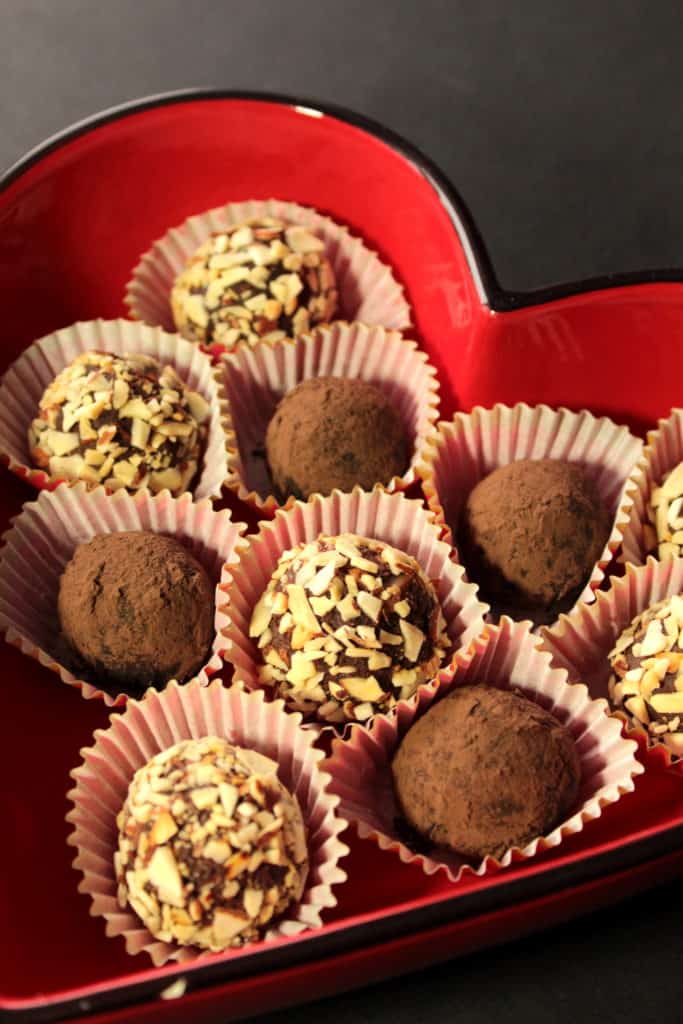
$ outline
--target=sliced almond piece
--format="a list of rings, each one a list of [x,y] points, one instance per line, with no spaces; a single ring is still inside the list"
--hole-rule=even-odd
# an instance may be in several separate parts
[[[377,623],[383,607],[383,603],[380,599],[373,595],[364,591],[360,591],[357,595],[356,600],[358,605],[363,613],[369,617],[373,622]]]
[[[178,829],[176,822],[168,812],[163,811],[156,819],[150,831],[149,838],[151,843],[158,846],[168,841],[171,837],[177,833]]]
[[[371,675],[366,678],[362,677],[345,677],[340,681],[350,696],[357,700],[362,701],[375,702],[379,700],[384,696],[384,692],[375,677]]]
[[[249,636],[252,638],[259,637],[266,629],[269,625],[272,617],[273,611],[270,600],[271,596],[267,590],[262,595],[254,608],[249,627]]]
[[[303,227],[298,225],[287,228],[285,232],[285,237],[287,244],[295,253],[322,252],[324,249],[324,242],[309,232]]]
[[[650,697],[649,703],[656,712],[662,714],[679,714],[683,713],[683,693],[677,692],[672,693],[665,693],[655,694]]]
[[[176,860],[170,847],[165,845],[156,848],[148,864],[148,876],[151,883],[157,890],[160,900],[172,906],[182,908],[184,904],[182,881]]]
[[[238,935],[250,923],[249,918],[245,917],[224,909],[217,909],[214,914],[211,930],[216,945],[221,946],[225,945]]]
[[[232,819],[239,797],[238,789],[230,783],[226,782],[220,782],[218,788],[219,798],[225,814],[228,819]]]
[[[400,619],[400,626],[404,641],[404,651],[406,659],[413,662],[417,662],[419,657],[420,651],[426,638],[424,632],[405,619]]]
[[[214,806],[219,798],[219,790],[217,786],[207,786],[194,789],[190,793],[190,798],[197,809],[201,810],[208,809]]]
[[[295,584],[289,584],[286,589],[289,601],[289,609],[294,619],[296,624],[314,636],[322,633],[319,621],[314,614],[309,603],[306,593],[303,587]]]

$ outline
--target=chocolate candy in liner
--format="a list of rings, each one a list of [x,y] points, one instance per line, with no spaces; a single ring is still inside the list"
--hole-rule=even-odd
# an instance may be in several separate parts
[[[240,343],[293,337],[332,319],[337,307],[337,293],[334,272],[325,254],[322,240],[302,226],[291,224],[274,217],[263,217],[232,226],[211,235],[190,258],[175,282],[171,294],[171,304],[176,328],[188,340],[206,344],[219,343],[229,349]]]
[[[141,530],[100,535],[77,547],[60,578],[58,608],[61,630],[67,645],[63,660],[73,662],[75,673],[114,694],[122,692],[140,696],[149,686],[163,687],[172,677],[183,683],[196,674],[208,660],[214,635],[214,586],[202,565],[180,542],[170,537]]]
[[[537,623],[550,623],[575,603],[605,547],[611,530],[612,516],[601,500],[595,485],[580,465],[551,459],[517,461],[496,469],[477,484],[467,498],[457,530],[458,547],[470,579],[480,586],[482,598],[491,604],[497,613],[505,613],[516,619],[531,617]]]
[[[313,494],[329,495],[334,488],[349,493],[357,485],[368,491],[376,484],[389,484],[392,478],[406,473],[410,459],[410,446],[403,422],[389,399],[379,387],[359,379],[320,377],[305,379],[283,397],[271,418],[266,435],[266,455],[276,494],[282,502],[292,495],[305,501]]]
[[[190,489],[199,469],[207,436],[208,404],[201,395],[187,388],[173,367],[143,354],[117,354],[92,351],[81,354],[58,375],[45,391],[39,404],[39,412],[29,427],[28,442],[32,462],[56,477],[103,485],[109,490],[126,489],[133,492],[146,486],[155,493],[167,488],[175,496]]]
[[[535,838],[546,834],[565,818],[577,798],[581,774],[579,757],[571,733],[552,715],[520,694],[487,686],[466,686],[457,688],[433,706],[409,728],[392,760],[392,772],[396,798],[408,824],[427,845],[449,849],[469,858],[480,859],[488,854],[497,857],[513,846],[523,847]]]
[[[257,752],[239,748],[216,736],[183,741],[161,752],[136,772],[117,820],[119,838],[114,860],[120,908],[130,905],[150,932],[160,940],[217,951],[260,939],[275,920],[302,896],[308,868],[305,826],[297,800],[277,779],[277,763]]]
[[[249,632],[263,660],[258,679],[286,701],[289,707],[324,722],[366,721],[414,695],[420,685],[431,680],[438,671],[450,647],[441,606],[432,584],[412,557],[380,541],[349,534],[329,537],[321,535],[317,540],[300,545],[282,555],[268,585],[253,610]]]
[[[642,727],[652,739],[664,743],[675,755],[683,755],[683,596],[675,595],[651,606],[635,617],[619,637],[608,657],[612,672],[608,684],[609,699],[613,708],[624,712],[634,726]]]

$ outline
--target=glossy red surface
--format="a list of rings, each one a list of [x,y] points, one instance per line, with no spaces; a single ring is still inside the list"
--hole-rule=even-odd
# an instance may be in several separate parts
[[[683,285],[653,284],[590,293],[505,314],[487,308],[449,211],[419,168],[382,140],[333,116],[313,116],[285,104],[232,98],[187,100],[127,114],[64,142],[21,173],[0,194],[0,300],[3,310],[2,369],[33,339],[76,320],[124,315],[122,296],[132,266],[155,238],[190,214],[226,201],[274,195],[314,206],[352,227],[394,267],[415,310],[415,333],[440,371],[443,416],[475,405],[526,400],[605,412],[643,432],[678,402],[683,365]],[[0,970],[0,1009],[28,1012],[75,999],[59,1016],[93,1011],[103,991],[138,1006],[139,1019],[226,1019],[309,998],[431,962],[562,919],[679,872],[683,861],[655,845],[683,823],[683,790],[679,772],[667,771],[655,754],[632,794],[560,848],[485,879],[469,879],[455,887],[356,840],[345,866],[350,876],[321,935],[332,938],[347,935],[356,950],[339,954],[332,972],[310,936],[281,941],[284,946],[306,946],[306,964],[258,972],[258,953],[226,954],[215,963],[243,963],[241,979],[204,979],[205,988],[176,1002],[142,1002],[151,992],[127,993],[125,986],[139,983],[156,992],[181,974],[192,980],[193,968],[153,970],[145,959],[126,956],[122,942],[106,939],[102,922],[88,917],[88,900],[78,894],[64,820],[69,770],[79,762],[78,750],[107,719],[105,707],[62,685],[55,676],[6,646],[2,651],[3,717],[0,762],[6,784],[0,794],[0,820],[11,823],[12,841],[0,850],[0,931],[12,939]],[[547,876],[563,888],[483,914],[471,903],[464,919],[429,929],[425,923],[379,945],[372,927],[398,911],[443,910],[441,921],[458,913],[455,896],[505,897],[513,882],[536,882]],[[33,494],[27,485],[3,472],[0,505],[2,526]],[[603,856],[600,880],[578,884],[575,872]],[[613,857],[633,849],[632,865],[647,857],[640,867],[617,871]],[[124,1020],[124,1011],[111,1011],[93,1020]]]

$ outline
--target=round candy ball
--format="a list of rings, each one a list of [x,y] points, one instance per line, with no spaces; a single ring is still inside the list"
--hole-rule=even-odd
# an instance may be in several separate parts
[[[298,802],[278,780],[276,763],[257,752],[236,747],[219,737],[205,737],[181,742],[161,752],[136,772],[117,822],[119,837],[114,862],[120,908],[129,905],[156,939],[217,952],[261,938],[273,921],[302,896],[308,865],[305,828]]]
[[[533,839],[546,834],[565,817],[577,798],[581,773],[579,757],[572,736],[553,716],[529,700],[515,693],[484,686],[459,687],[432,707],[406,733],[393,759],[392,771],[396,796],[407,822],[430,844],[452,850],[466,857],[481,858],[488,854],[499,857],[512,846],[524,847]]]
[[[58,609],[63,635],[84,664],[84,673],[106,689],[140,694],[149,686],[161,687],[173,678],[183,682],[195,675],[208,659],[214,635],[214,587],[204,568],[185,547],[173,538],[146,532],[120,532],[98,536],[76,548],[60,579]]]
[[[611,670],[608,686],[609,698],[613,708],[624,712],[634,725],[645,729],[653,739],[661,741],[677,755],[683,755],[683,596],[675,595],[651,606],[635,617],[626,629],[622,632],[608,658]]]
[[[316,492],[327,496],[334,488],[348,493],[357,485],[368,491],[376,484],[388,484],[394,476],[402,476],[407,470],[410,458],[410,445],[402,419],[381,389],[370,383],[357,379],[323,377],[304,380],[283,397],[269,423],[266,436],[266,455],[276,493],[283,501],[291,495],[304,500]]]
[[[551,459],[517,461],[496,469],[477,484],[466,500],[458,530],[458,546],[471,579],[479,584],[483,598],[512,615],[531,613],[538,621],[551,620],[573,604],[588,581],[609,537],[612,518],[591,479],[580,465]]]
[[[189,340],[205,344],[218,343],[231,349],[241,342],[255,343],[261,339],[274,340],[298,335],[318,324],[330,322],[337,309],[337,292],[334,272],[325,254],[323,241],[307,229],[272,217],[247,221],[211,235],[190,258],[175,282],[171,294],[172,311],[177,330]]]
[[[197,473],[206,437],[210,407],[201,395],[186,388],[173,367],[141,354],[116,354],[92,351],[80,355],[60,373],[44,392],[39,405],[39,414],[31,423],[28,434],[30,452],[33,463],[51,474],[69,480],[82,480],[91,485],[102,484],[109,490],[126,489],[133,492],[146,486],[155,492],[168,488],[175,497],[189,489]]]
[[[261,682],[273,688],[289,707],[326,722],[364,721],[413,696],[420,685],[434,678],[450,647],[441,607],[432,584],[412,557],[380,541],[346,534],[332,537],[323,536],[284,553],[252,615],[249,632],[259,649],[263,662],[259,674]]]

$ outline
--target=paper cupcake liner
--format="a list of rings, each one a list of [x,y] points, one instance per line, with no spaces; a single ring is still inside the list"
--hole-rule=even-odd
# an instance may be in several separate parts
[[[78,851],[73,866],[84,875],[77,889],[91,898],[90,916],[105,917],[107,936],[123,936],[128,954],[146,952],[157,967],[169,961],[185,962],[210,957],[218,959],[236,955],[234,950],[215,954],[156,940],[131,909],[120,910],[112,861],[117,841],[116,817],[123,804],[134,773],[159,752],[184,739],[218,735],[238,746],[254,749],[277,762],[280,781],[297,797],[307,831],[309,869],[302,898],[266,936],[265,941],[293,935],[322,925],[321,914],[338,903],[332,889],[347,879],[337,862],[349,852],[338,836],[348,825],[336,812],[338,798],[329,792],[329,778],[319,767],[324,754],[312,746],[312,736],[299,728],[299,716],[284,714],[281,702],[266,703],[261,694],[248,694],[237,688],[226,690],[217,679],[205,688],[196,679],[182,688],[173,682],[162,694],[150,690],[142,701],[131,701],[123,714],[112,717],[109,728],[94,732],[94,746],[80,751],[84,762],[71,773],[76,786],[66,795],[73,805],[66,819],[74,828],[66,841]]]
[[[594,604],[578,605],[569,615],[564,615],[550,628],[541,630],[542,648],[550,655],[555,666],[567,672],[570,682],[584,682],[593,698],[608,699],[608,682],[610,675],[608,656],[620,635],[635,617],[652,605],[671,596],[683,593],[683,559],[674,557],[659,561],[649,556],[645,564],[637,567],[627,563],[624,577],[612,577],[608,591],[598,591]],[[669,749],[664,740],[659,740],[618,709],[612,712],[614,718],[624,723],[626,735],[643,743],[649,748],[661,747],[665,752],[667,765],[681,759]]]
[[[345,227],[320,214],[314,209],[275,199],[267,199],[228,204],[188,218],[183,224],[171,229],[142,256],[127,286],[124,300],[133,318],[171,330],[175,328],[169,299],[173,283],[191,255],[211,234],[253,218],[274,217],[305,227],[321,238],[335,274],[339,295],[338,317],[401,330],[410,327],[412,320],[410,308],[405,298],[403,287],[397,282],[391,269]]]
[[[208,434],[200,476],[191,491],[196,499],[219,497],[227,471],[228,448],[234,446],[234,440],[227,433],[229,421],[221,377],[213,368],[208,357],[194,345],[176,335],[168,334],[156,328],[121,320],[78,322],[34,342],[9,368],[0,382],[0,459],[16,474],[38,488],[54,488],[63,480],[31,465],[27,435],[30,424],[35,417],[44,391],[57,375],[81,353],[96,350],[121,354],[141,353],[173,366],[185,383],[203,396],[210,406]]]
[[[68,663],[68,648],[60,633],[57,605],[60,575],[77,547],[96,535],[135,530],[143,530],[175,537],[190,550],[217,584],[225,564],[236,562],[240,551],[247,544],[240,538],[247,528],[245,524],[232,522],[230,511],[215,511],[208,500],[195,504],[188,493],[174,500],[167,491],[153,497],[146,489],[132,496],[123,490],[109,496],[102,487],[90,491],[81,483],[42,492],[37,501],[26,503],[4,536],[0,557],[0,627],[7,641],[58,674],[63,682],[79,689],[84,699],[100,698],[109,706],[120,706],[129,698],[124,694],[112,695],[74,674],[78,669]],[[218,651],[222,642],[216,631],[209,660],[198,675],[204,682],[223,666]]]
[[[254,607],[265,589],[282,553],[300,543],[314,540],[322,533],[329,535],[351,533],[383,541],[412,556],[433,583],[442,607],[447,633],[454,645],[448,658],[465,662],[469,656],[472,643],[481,633],[488,608],[477,599],[475,586],[465,581],[463,568],[452,559],[450,547],[439,539],[439,530],[421,503],[399,494],[390,494],[377,487],[371,494],[357,488],[350,495],[336,491],[329,497],[315,497],[306,503],[298,501],[276,513],[274,520],[261,523],[258,533],[249,537],[249,546],[242,554],[238,566],[225,566],[217,597],[217,625],[221,639],[221,655],[234,666],[234,681],[248,689],[267,689],[258,680],[259,655],[255,643],[249,636],[249,625]],[[434,689],[445,668],[420,689]]]
[[[395,715],[377,718],[369,730],[353,725],[348,740],[334,739],[330,757],[323,764],[332,777],[331,789],[340,797],[340,812],[356,826],[359,837],[372,840],[382,849],[396,853],[404,863],[418,863],[428,876],[442,870],[453,883],[457,882],[467,873],[481,876],[559,845],[567,836],[580,832],[589,822],[601,817],[602,809],[634,789],[634,777],[644,770],[635,757],[636,743],[622,738],[620,725],[606,714],[606,702],[591,699],[586,686],[569,684],[565,671],[551,667],[549,655],[539,649],[537,640],[530,632],[530,623],[516,623],[504,616],[498,626],[488,625],[476,643],[473,656],[467,664],[458,665],[436,690],[421,693],[412,706],[402,704]],[[436,701],[459,686],[486,684],[502,689],[517,689],[557,717],[571,731],[580,757],[582,776],[576,807],[572,814],[545,836],[534,839],[525,848],[511,847],[499,859],[489,855],[476,863],[454,853],[433,850],[429,855],[414,852],[403,842],[395,823],[402,817],[393,790],[390,760],[409,727]]]
[[[396,476],[384,485],[388,491],[405,489],[414,481],[416,465],[438,418],[439,388],[435,370],[415,342],[406,340],[397,332],[358,324],[336,323],[332,326],[318,328],[307,335],[275,342],[261,342],[253,347],[241,346],[223,357],[224,384],[229,402],[237,444],[229,450],[226,486],[262,513],[269,513],[279,506],[273,491],[264,448],[267,427],[280,398],[303,380],[326,376],[360,379],[380,388],[400,415],[411,442],[412,457],[403,477]]]
[[[469,414],[456,413],[452,421],[441,422],[428,440],[426,454],[417,467],[429,505],[451,542],[466,498],[477,483],[497,468],[518,460],[548,458],[580,464],[594,482],[602,500],[613,514],[613,526],[603,552],[578,600],[591,602],[595,590],[604,578],[606,568],[619,547],[633,500],[629,475],[641,454],[643,444],[624,427],[620,427],[607,418],[597,418],[587,411],[575,412],[562,408],[555,410],[543,405],[533,407],[520,403],[512,408],[499,404],[490,409],[475,407]]]
[[[627,523],[623,531],[623,560],[634,565],[644,565],[649,554],[657,555],[657,535],[648,518],[648,506],[653,489],[661,483],[663,477],[683,460],[683,409],[673,409],[668,417],[658,421],[657,429],[648,432],[643,456],[633,471],[631,479],[631,492],[632,502]]]

